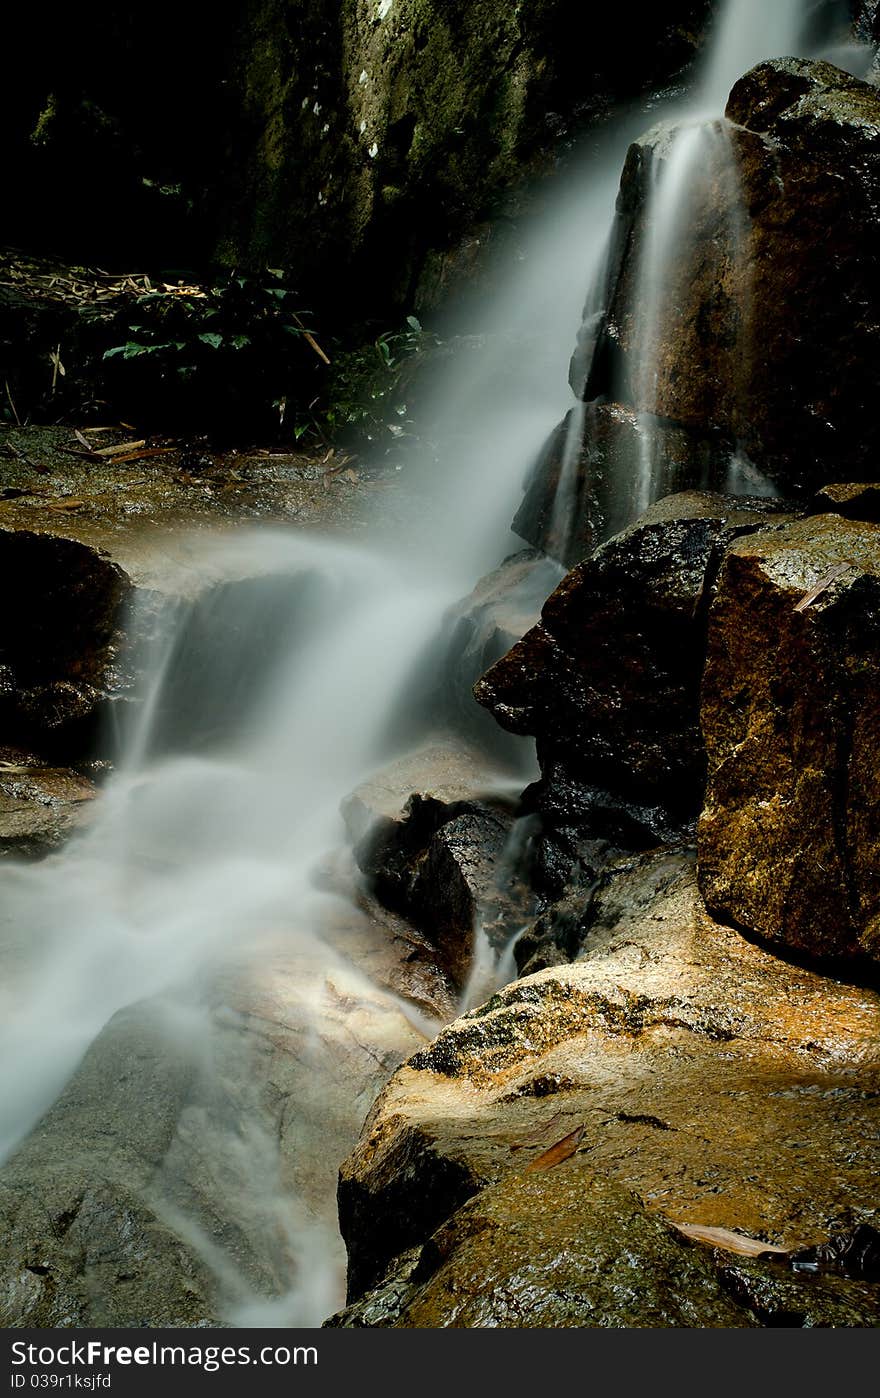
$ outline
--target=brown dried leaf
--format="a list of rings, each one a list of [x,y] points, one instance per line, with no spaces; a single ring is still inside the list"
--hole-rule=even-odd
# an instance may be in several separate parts
[[[85,502],[78,499],[66,499],[62,500],[47,502],[47,508],[51,509],[64,511],[78,509],[84,506]]]
[[[585,1131],[583,1124],[566,1136],[525,1166],[525,1172],[533,1172],[549,1169],[563,1162],[575,1154]]]
[[[107,446],[102,448],[96,449],[96,455],[106,458],[111,457],[138,450],[146,445],[146,439],[142,439],[134,441]]]
[[[849,565],[845,563],[834,567],[813,589],[806,593],[794,607],[794,612],[802,612],[806,610],[839,578],[848,571]]]
[[[747,1257],[758,1257],[766,1253],[785,1255],[790,1250],[723,1228],[692,1224],[683,1224],[677,1223],[673,1225],[680,1233],[694,1241],[705,1243]]]

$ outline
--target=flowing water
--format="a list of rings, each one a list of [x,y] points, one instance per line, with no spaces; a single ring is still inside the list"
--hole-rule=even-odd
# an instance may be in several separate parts
[[[195,600],[169,609],[152,649],[143,699],[90,829],[42,864],[2,866],[3,1029],[0,1038],[0,1156],[11,1155],[61,1091],[89,1046],[117,1012],[147,1000],[162,1005],[173,1030],[199,1058],[200,1088],[182,1109],[176,1142],[156,1177],[150,1205],[212,1271],[228,1323],[315,1324],[339,1302],[338,1249],[329,1215],[334,1172],[377,1084],[353,1085],[333,1136],[328,1116],[343,1038],[368,1019],[384,1047],[378,1078],[430,1028],[391,991],[377,985],[327,928],[345,921],[344,901],[315,874],[345,842],[339,804],[388,752],[388,724],[446,610],[513,546],[508,528],[528,469],[551,429],[569,408],[568,361],[588,291],[601,285],[621,163],[644,114],[614,124],[584,164],[559,177],[501,280],[489,323],[479,306],[477,349],[454,359],[438,384],[429,416],[445,425],[429,467],[413,467],[409,485],[415,501],[395,539],[377,523],[377,547],[367,551],[292,531],[254,530],[202,539],[193,556],[206,581]],[[719,113],[728,85],[755,59],[795,47],[810,5],[790,0],[732,0],[725,10],[674,159],[656,189],[645,317],[659,318],[664,259],[674,242],[689,180],[719,124],[700,125],[699,113]],[[288,1082],[293,1166],[266,1123],[248,1004],[240,1002],[242,985],[270,1002],[297,1047],[302,1072]],[[213,1233],[191,1187],[199,1145],[214,1160],[213,1185],[235,1225],[272,1264],[262,1282],[242,1267],[235,1248]],[[511,943],[500,960],[482,939],[466,999],[469,1004],[513,972]],[[642,500],[652,493],[649,462]]]

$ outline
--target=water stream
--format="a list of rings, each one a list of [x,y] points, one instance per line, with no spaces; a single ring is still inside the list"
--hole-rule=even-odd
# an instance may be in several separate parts
[[[589,288],[601,283],[619,175],[628,143],[645,118],[642,112],[617,122],[589,157],[556,180],[501,281],[491,316],[459,327],[480,336],[480,350],[454,359],[436,389],[430,417],[447,425],[429,467],[414,467],[408,487],[416,501],[400,538],[378,528],[375,550],[287,531],[258,529],[203,539],[193,558],[212,585],[171,611],[153,649],[144,699],[90,829],[40,865],[2,865],[3,1028],[0,1037],[0,1158],[10,1156],[61,1091],[86,1050],[118,1011],[149,998],[163,1002],[201,1061],[200,1096],[187,1110],[223,1164],[222,1192],[231,1218],[275,1259],[269,1280],[258,1286],[178,1189],[156,1187],[153,1207],[213,1271],[228,1323],[316,1324],[340,1301],[338,1245],[315,1200],[305,1156],[290,1170],[260,1115],[253,1054],[234,988],[275,968],[274,990],[297,1006],[290,1025],[308,1070],[294,1086],[320,1153],[320,1109],[336,1066],[323,1029],[333,988],[336,1022],[348,1031],[358,1016],[373,1015],[406,1052],[407,1033],[430,1032],[390,990],[380,988],[325,932],[340,916],[340,899],[314,876],[329,852],[345,846],[339,804],[378,763],[387,745],[387,721],[445,612],[514,546],[508,531],[527,471],[548,434],[571,405],[567,364]],[[654,191],[650,265],[645,267],[646,342],[662,315],[663,261],[677,241],[688,185],[718,127],[717,118],[731,82],[757,58],[796,49],[813,4],[792,0],[730,0],[725,9],[674,153]],[[466,998],[469,1004],[514,972],[510,945],[500,961],[482,942]],[[637,494],[640,507],[650,501],[655,481],[649,453]],[[183,1179],[184,1130],[166,1172]],[[253,636],[272,634],[271,663],[254,651]],[[574,504],[563,493],[556,507],[565,514]],[[353,1101],[354,1121],[370,1103]]]

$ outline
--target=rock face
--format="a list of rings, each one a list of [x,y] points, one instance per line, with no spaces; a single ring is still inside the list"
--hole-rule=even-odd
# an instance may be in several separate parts
[[[880,526],[825,515],[790,524],[777,531],[735,541],[724,563],[710,615],[708,659],[703,690],[702,723],[710,768],[699,834],[701,887],[712,912],[788,948],[820,956],[880,955],[880,788],[878,711],[880,707]]]
[[[426,1041],[401,1005],[414,991],[424,1014],[430,1014],[421,947],[349,907],[337,922],[335,904],[320,934],[330,943],[297,944],[288,932],[263,940],[253,964],[229,966],[200,984],[197,1008],[180,991],[120,1010],[95,1040],[54,1104],[0,1169],[0,1324],[9,1327],[140,1327],[271,1323],[317,1324],[344,1299],[344,1256],[335,1221],[336,1173],[377,1093],[399,1063]],[[4,982],[13,984],[17,967],[4,965]],[[294,1259],[308,1258],[308,1284]]]
[[[693,493],[670,497],[570,572],[545,604],[540,623],[477,684],[474,694],[506,729],[536,736],[542,779],[532,799],[548,826],[594,825],[593,833],[625,844],[657,840],[698,814],[705,764],[699,732],[699,690],[705,651],[706,613],[714,577],[726,546],[739,534],[760,527],[780,509],[779,503]]]
[[[880,350],[880,319],[869,310],[880,264],[877,221],[880,202],[880,92],[827,65],[790,61],[763,64],[734,87],[728,108],[728,119],[760,137],[760,145],[747,135],[739,143],[743,183],[752,226],[748,276],[755,317],[745,392],[750,428],[743,424],[743,439],[749,453],[786,486],[808,487],[829,480],[848,480],[863,467],[873,476],[880,442],[874,408],[874,369]],[[828,257],[828,228],[834,229],[834,257]]]
[[[75,25],[63,17],[48,35],[26,11],[10,19],[8,44],[21,58],[0,100],[8,141],[6,241],[34,247],[46,236],[52,205],[42,203],[42,191],[52,189],[60,202],[77,195],[78,173],[103,190],[118,214],[118,227],[84,209],[69,235],[71,253],[108,263],[136,256],[168,266],[207,261],[218,251],[234,265],[292,265],[310,297],[381,312],[410,294],[428,249],[448,250],[575,126],[605,115],[611,103],[667,81],[692,59],[709,6],[706,0],[679,0],[639,19],[640,44],[632,46],[627,12],[611,10],[591,16],[588,43],[571,44],[581,16],[576,0],[529,0],[513,9],[482,0],[451,5],[429,0],[301,0],[293,6],[272,0],[218,6],[210,27],[160,0],[129,4],[123,17],[109,4],[99,3]],[[150,39],[158,30],[176,33],[175,51],[166,55],[164,101],[156,103]],[[109,34],[118,60],[111,71],[100,55]]]
[[[768,1263],[683,1246],[669,1224],[733,1230],[788,1249],[827,1239],[838,1218],[867,1222],[873,1215],[880,1003],[876,995],[791,966],[707,918],[687,859],[660,876],[648,856],[620,872],[601,897],[578,960],[514,983],[447,1029],[395,1075],[366,1123],[360,1143],[340,1173],[340,1219],[349,1250],[349,1308],[336,1323],[355,1325],[669,1325],[677,1315],[690,1325],[877,1324],[877,1289],[853,1283],[796,1280]],[[625,1259],[630,1247],[639,1271],[635,1288]],[[578,1264],[559,1263],[568,1251]]]

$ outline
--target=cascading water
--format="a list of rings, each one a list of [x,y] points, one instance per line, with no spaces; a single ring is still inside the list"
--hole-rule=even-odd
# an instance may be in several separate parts
[[[370,1084],[349,1093],[345,1108],[330,1105],[343,1042],[356,1038],[360,1016],[382,1023],[379,1077],[416,1043],[425,1023],[391,991],[376,985],[337,932],[352,912],[314,876],[327,853],[343,845],[339,804],[375,766],[387,741],[388,719],[442,615],[509,546],[508,528],[527,468],[568,403],[567,364],[586,290],[601,283],[619,171],[633,128],[632,118],[611,130],[590,166],[563,178],[534,228],[525,259],[515,259],[487,327],[481,307],[479,354],[463,354],[438,387],[430,415],[446,425],[435,462],[412,473],[414,505],[395,541],[377,524],[378,547],[372,553],[296,533],[260,530],[203,541],[202,568],[215,582],[210,607],[196,601],[172,614],[155,650],[141,711],[90,830],[40,866],[3,865],[4,1028],[0,1042],[0,1150],[6,1158],[20,1146],[114,1014],[147,1001],[158,1007],[164,1035],[192,1066],[194,1086],[181,1101],[174,1142],[153,1172],[146,1202],[214,1275],[221,1309],[231,1323],[316,1324],[341,1298],[331,1211],[335,1169],[369,1105]],[[726,9],[693,113],[717,111],[727,86],[751,60],[794,45],[808,4],[733,0]],[[654,196],[658,223],[651,276],[660,285],[665,250],[673,245],[679,199],[705,138],[688,137]],[[299,1068],[275,1094],[287,1104],[272,1117],[261,1087],[273,1034],[295,1043]],[[246,641],[267,624],[279,640],[272,664],[256,668]],[[500,969],[492,957],[477,962],[468,997],[485,992]],[[222,1196],[227,1224],[212,1224],[210,1199]],[[263,1271],[243,1268],[244,1238]],[[267,1006],[260,1035],[249,995]],[[251,594],[231,583],[243,576],[261,580]],[[499,974],[513,974],[509,946]]]
[[[332,1223],[336,1172],[382,1079],[427,1031],[418,1013],[355,966],[360,947],[341,934],[354,911],[315,878],[328,852],[345,845],[339,805],[387,752],[387,723],[446,610],[510,549],[509,526],[525,470],[564,404],[567,359],[588,277],[596,191],[568,178],[536,228],[524,261],[517,255],[488,326],[480,310],[481,349],[447,372],[429,414],[448,426],[430,467],[412,469],[412,505],[394,539],[377,519],[375,552],[364,552],[302,533],[258,530],[203,539],[192,555],[192,568],[207,580],[194,601],[171,609],[153,649],[142,703],[90,830],[41,864],[2,867],[3,1031],[0,1040],[0,1153],[7,1158],[20,1147],[106,1024],[125,1007],[148,1004],[196,1077],[165,1158],[153,1176],[147,1203],[214,1276],[219,1307],[230,1323],[316,1324],[343,1299],[340,1245]],[[257,1020],[293,1039],[297,1063],[284,1112],[264,1099]],[[334,1078],[364,1016],[383,1052],[364,1049],[346,1086]],[[256,664],[254,637],[269,634],[273,662]],[[271,1005],[264,1022],[249,1007],[252,998]],[[219,1195],[230,1241],[215,1223]],[[614,187],[611,164],[603,174],[603,198]]]
[[[737,376],[724,368],[749,357],[755,309],[751,303],[747,249],[749,232],[732,129],[722,115],[730,90],[741,75],[761,60],[790,55],[828,57],[857,74],[866,73],[871,55],[865,47],[840,41],[846,18],[834,0],[782,0],[769,6],[762,0],[726,0],[719,8],[689,100],[665,103],[654,126],[635,143],[628,199],[635,181],[640,185],[635,227],[626,226],[609,236],[613,254],[598,266],[586,304],[573,378],[576,397],[560,447],[550,447],[550,460],[558,451],[558,473],[551,517],[543,535],[554,556],[570,561],[583,554],[583,520],[593,514],[592,540],[608,536],[645,511],[658,498],[682,487],[723,488],[733,494],[772,495],[776,490],[721,427],[728,418],[745,419],[748,404],[730,401]],[[716,336],[719,365],[718,401],[701,405],[710,436],[683,445],[674,410],[679,387],[668,372],[682,341],[699,354],[688,291],[701,255],[714,257],[713,277],[730,323]],[[632,445],[606,456],[594,407],[594,402],[621,403]],[[626,321],[625,352],[609,352],[603,327],[610,312]],[[624,246],[631,241],[632,264],[623,287],[615,287]]]

